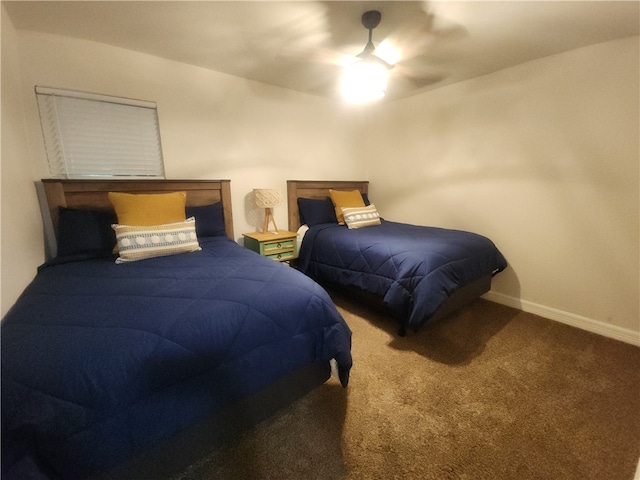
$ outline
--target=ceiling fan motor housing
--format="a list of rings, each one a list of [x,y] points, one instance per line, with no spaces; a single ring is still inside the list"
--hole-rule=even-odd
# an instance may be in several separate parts
[[[362,24],[366,29],[371,30],[377,27],[381,20],[381,12],[377,10],[371,10],[363,13],[361,20]]]

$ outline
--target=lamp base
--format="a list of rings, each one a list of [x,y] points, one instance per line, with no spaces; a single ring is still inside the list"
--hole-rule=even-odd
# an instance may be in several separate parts
[[[272,208],[268,207],[265,210],[265,216],[262,231],[264,233],[269,233],[278,234],[278,228],[275,221],[274,216],[273,218]],[[275,230],[276,231],[270,232],[268,228],[270,223],[273,223]]]

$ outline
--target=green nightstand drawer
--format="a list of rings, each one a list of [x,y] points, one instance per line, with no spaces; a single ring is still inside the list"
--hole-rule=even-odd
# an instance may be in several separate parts
[[[263,251],[265,255],[270,255],[273,253],[285,250],[293,250],[295,245],[294,244],[294,240],[282,240],[284,241],[271,242],[267,243],[263,243]]]
[[[265,254],[265,257],[273,260],[280,261],[285,261],[290,260],[295,258],[294,251],[292,250],[287,250],[289,251],[284,251],[279,253],[273,254]]]

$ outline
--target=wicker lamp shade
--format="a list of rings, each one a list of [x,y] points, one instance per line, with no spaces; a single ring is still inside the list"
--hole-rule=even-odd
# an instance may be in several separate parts
[[[275,207],[281,204],[282,200],[282,196],[280,191],[276,189],[254,189],[253,191],[256,205],[261,208],[270,208]]]

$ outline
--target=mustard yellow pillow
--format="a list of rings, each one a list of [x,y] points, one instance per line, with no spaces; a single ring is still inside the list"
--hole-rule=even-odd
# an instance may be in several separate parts
[[[186,192],[175,192],[160,194],[132,194],[117,192],[109,192],[108,197],[114,208],[117,215],[118,223],[123,225],[150,226],[186,221],[186,217],[185,213],[186,197]]]
[[[330,197],[334,206],[338,223],[344,226],[345,222],[344,217],[342,212],[342,208],[355,207],[364,207],[365,205],[361,194],[358,190],[346,191],[335,190],[329,189]]]

